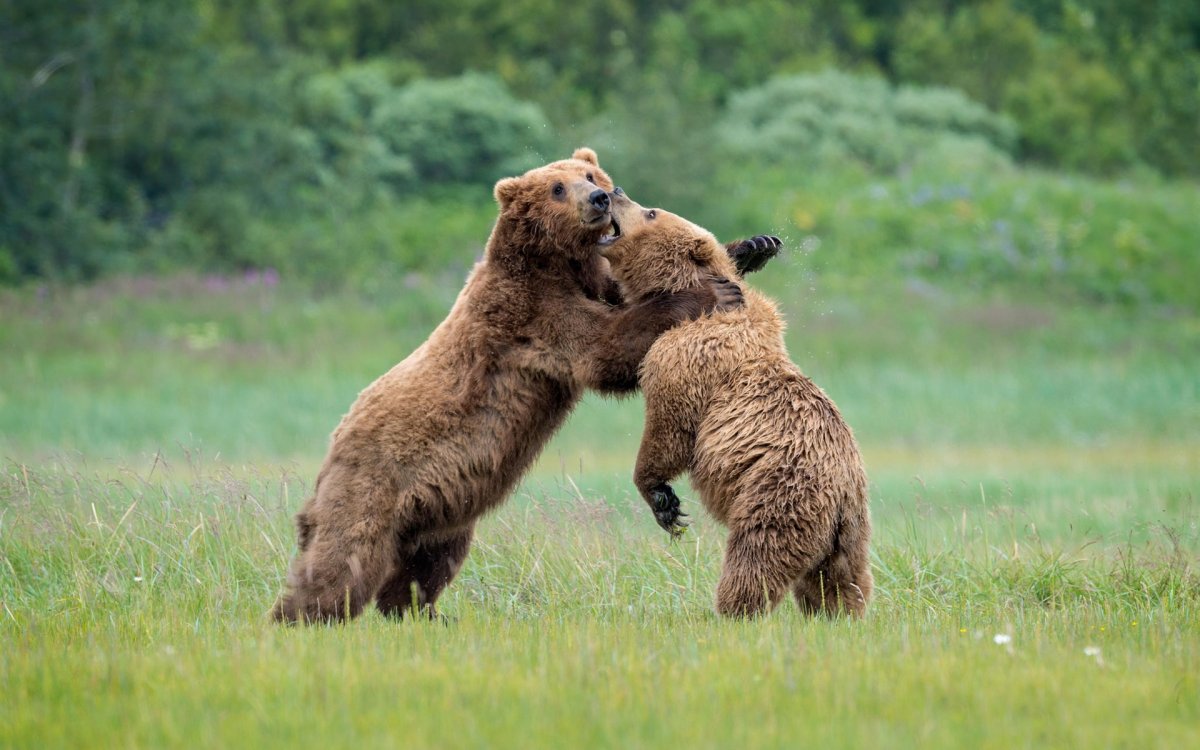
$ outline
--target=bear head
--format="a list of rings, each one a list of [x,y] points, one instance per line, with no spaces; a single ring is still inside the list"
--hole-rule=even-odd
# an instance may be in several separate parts
[[[677,215],[658,209],[647,209],[633,201],[618,187],[611,196],[611,210],[615,231],[601,240],[600,251],[609,263],[613,276],[618,280],[627,299],[642,299],[661,292],[677,292],[705,284],[709,278],[739,279],[736,267],[724,248],[710,232]]]
[[[499,226],[505,229],[504,247],[518,248],[525,253],[554,253],[581,260],[591,256],[597,247],[612,230],[610,204],[611,178],[599,167],[597,155],[592,149],[584,147],[576,150],[571,158],[558,161],[530,170],[520,177],[505,178],[495,184],[494,195],[500,207]]]

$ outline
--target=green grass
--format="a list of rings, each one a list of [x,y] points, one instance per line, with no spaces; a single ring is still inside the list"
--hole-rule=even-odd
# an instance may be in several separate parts
[[[0,675],[7,689],[0,711],[0,746],[307,746],[404,743],[417,747],[741,745],[904,746],[1186,746],[1196,740],[1200,717],[1200,585],[1192,558],[1160,535],[1151,544],[1098,549],[1031,542],[982,509],[963,510],[964,527],[948,540],[929,541],[916,514],[881,522],[873,557],[879,592],[866,622],[804,620],[789,602],[764,622],[720,622],[710,611],[723,533],[705,520],[680,544],[669,544],[645,514],[589,495],[525,493],[483,524],[468,564],[442,602],[452,624],[390,623],[373,613],[346,627],[279,629],[264,622],[292,544],[287,518],[306,482],[291,476],[194,465],[87,468],[52,464],[37,469],[11,464],[5,468]]]
[[[273,287],[256,278],[115,279],[87,287],[0,291],[0,747],[344,746],[349,744],[466,747],[676,746],[1183,747],[1200,743],[1200,325],[1189,304],[1117,304],[1070,281],[1027,266],[978,287],[979,265],[935,273],[879,258],[820,259],[825,250],[877,243],[898,259],[895,231],[919,230],[912,243],[946,248],[992,226],[932,214],[871,220],[876,192],[852,186],[817,208],[815,223],[835,222],[822,251],[788,253],[753,281],[782,302],[793,359],[834,397],[861,441],[871,481],[877,595],[865,622],[804,620],[789,601],[762,622],[725,623],[710,613],[725,534],[683,493],[698,522],[681,544],[669,543],[633,491],[630,476],[641,428],[641,401],[585,399],[508,504],[481,523],[469,562],[442,601],[452,624],[390,623],[373,613],[343,628],[277,629],[264,622],[293,548],[290,518],[309,490],[330,431],[360,389],[422,341],[450,307],[465,268],[346,291],[316,290],[290,278]],[[1023,183],[1039,197],[1018,207],[1021,232],[1067,198],[1054,178]],[[1130,221],[1147,224],[1186,193],[1163,187],[1138,200]],[[1177,262],[1140,287],[1178,303]],[[1163,237],[1194,244],[1195,234],[1174,213]],[[1113,213],[1121,188],[1096,188],[1097,212]],[[1089,247],[1079,263],[1100,263],[1103,248]]]

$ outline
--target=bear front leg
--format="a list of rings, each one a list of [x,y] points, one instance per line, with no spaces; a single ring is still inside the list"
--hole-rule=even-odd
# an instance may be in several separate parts
[[[680,500],[669,483],[660,483],[641,493],[653,512],[657,523],[674,538],[682,537],[690,523],[687,514],[681,512]]]
[[[725,245],[726,252],[734,262],[739,275],[744,277],[748,273],[756,272],[762,269],[766,263],[778,254],[782,248],[783,243],[779,237],[772,235],[760,235],[746,239],[730,242]]]
[[[688,526],[687,515],[681,512],[679,499],[669,482],[690,466],[694,450],[694,429],[684,410],[675,408],[656,399],[648,400],[645,428],[636,464],[634,480],[639,492],[652,511],[659,525],[673,537],[681,536]]]
[[[607,393],[625,393],[636,390],[638,369],[647,352],[658,336],[678,323],[693,320],[708,312],[719,309],[732,309],[744,305],[742,290],[736,282],[725,279],[714,279],[710,284],[676,293],[658,295],[621,311],[602,324],[583,370],[583,381],[588,387]]]

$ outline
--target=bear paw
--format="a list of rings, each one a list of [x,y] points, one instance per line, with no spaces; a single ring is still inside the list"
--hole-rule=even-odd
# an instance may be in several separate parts
[[[782,248],[783,244],[779,237],[772,235],[760,235],[739,242],[729,251],[729,255],[734,261],[740,275],[758,271],[772,258],[776,256]]]
[[[716,303],[714,310],[720,311],[735,310],[744,306],[745,302],[743,292],[738,282],[723,278],[714,278],[713,283],[713,290],[716,296]],[[670,486],[665,485],[670,492]]]
[[[663,483],[651,489],[649,493],[651,506],[658,524],[675,539],[684,534],[689,524],[688,515],[680,511],[680,501],[670,484]]]

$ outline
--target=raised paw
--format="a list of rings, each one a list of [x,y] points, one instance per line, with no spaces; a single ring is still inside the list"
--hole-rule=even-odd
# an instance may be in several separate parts
[[[743,307],[745,303],[742,288],[737,282],[723,278],[715,278],[713,282],[713,290],[716,296],[716,304],[714,310],[723,311],[737,309]]]
[[[674,538],[678,537],[684,534],[689,524],[688,515],[680,511],[680,501],[670,484],[663,483],[651,489],[649,493],[651,506],[658,524]]]
[[[764,267],[769,260],[777,255],[782,248],[783,242],[778,236],[770,235],[758,235],[737,243],[729,252],[730,256],[734,260],[739,274],[743,275],[757,271]]]

